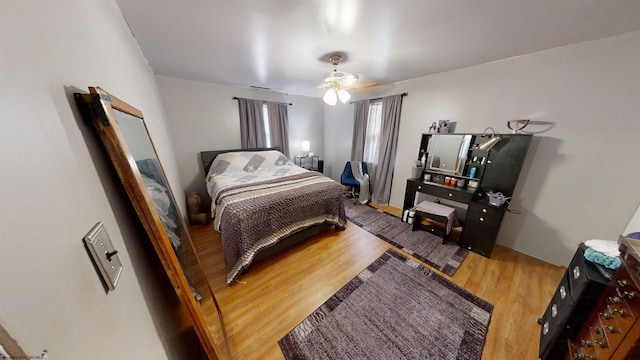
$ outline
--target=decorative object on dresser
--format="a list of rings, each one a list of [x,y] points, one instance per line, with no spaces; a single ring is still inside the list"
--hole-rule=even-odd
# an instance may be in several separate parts
[[[480,359],[493,309],[493,305],[414,261],[394,251],[389,249],[286,335],[278,343],[286,359]]]
[[[539,357],[545,360],[563,359],[567,351],[567,339],[574,338],[601,294],[604,290],[608,281],[605,275],[610,276],[613,272],[597,268],[597,265],[586,260],[583,253],[588,249],[584,244],[580,244],[545,312],[539,322],[541,326],[540,334]]]
[[[459,245],[489,258],[506,211],[517,213],[508,209],[508,199],[512,198],[522,166],[532,139],[532,135],[526,134],[491,134],[423,134],[417,159],[421,159],[426,155],[427,162],[420,178],[407,180],[403,211],[414,207],[417,201],[416,197],[417,193],[423,193],[447,202],[455,203],[463,211],[464,219],[459,221],[463,226]],[[505,200],[501,206],[496,206],[494,201],[489,201],[492,194]],[[482,146],[490,141],[492,146],[484,151]]]
[[[615,359],[640,359],[640,241],[620,235],[619,242],[620,255],[622,262],[598,299],[596,305],[588,315],[587,319],[579,330],[578,334],[575,338],[569,339],[567,359],[596,359],[600,360]]]
[[[453,276],[468,254],[468,250],[460,247],[452,242],[442,243],[441,239],[435,235],[425,231],[413,232],[411,224],[400,222],[400,218],[368,205],[357,206],[345,198],[345,211],[348,218],[351,222],[408,254],[449,276]]]

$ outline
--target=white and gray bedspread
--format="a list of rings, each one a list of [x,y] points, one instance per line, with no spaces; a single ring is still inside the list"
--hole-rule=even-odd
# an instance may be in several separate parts
[[[261,151],[259,152],[235,152],[218,155],[212,164],[206,178],[207,189],[212,200],[211,210],[215,229],[221,233],[225,263],[227,268],[227,283],[232,284],[243,270],[248,267],[259,251],[274,245],[279,241],[303,229],[323,223],[328,223],[342,229],[346,226],[346,217],[344,209],[342,186],[333,180],[319,173],[306,170],[295,165],[288,158],[278,151]]]

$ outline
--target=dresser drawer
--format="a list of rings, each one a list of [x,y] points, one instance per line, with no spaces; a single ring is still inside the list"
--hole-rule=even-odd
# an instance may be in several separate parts
[[[623,264],[616,272],[607,290],[603,295],[599,305],[602,304],[599,310],[599,315],[605,320],[611,320],[615,321],[615,330],[623,335],[629,331],[640,314],[638,310],[637,298],[628,298],[628,294],[632,291],[637,291],[636,286],[632,281],[625,282],[629,275]]]
[[[463,190],[459,190],[452,187],[440,186],[432,184],[421,184],[417,186],[417,191],[431,195],[440,198],[463,203],[467,203],[470,202],[473,194],[469,192]]]
[[[609,359],[616,350],[623,340],[633,322],[633,317],[627,312],[628,308],[624,302],[613,304],[606,300],[615,292],[611,286],[604,292],[596,306],[585,323],[577,336],[573,339],[571,348],[573,358],[580,358],[580,354],[591,354],[595,355],[597,359]]]
[[[569,359],[573,360],[584,359],[599,359],[594,348],[592,346],[588,346],[584,343],[585,339],[581,338],[577,338],[569,340]]]
[[[640,291],[637,285],[633,280],[629,272],[629,270],[623,263],[616,273],[612,281],[612,285],[616,290],[609,296],[618,299],[624,299],[629,308],[629,309],[636,318],[640,317]]]
[[[617,347],[621,342],[626,332],[620,325],[615,318],[607,313],[605,308],[598,312],[597,315],[604,332],[607,339],[608,346],[613,349],[617,348]]]
[[[501,223],[505,210],[501,208],[494,207],[487,204],[483,204],[476,202],[471,202],[469,206],[466,217],[466,221],[477,221],[483,223],[490,224],[493,226],[497,226]]]
[[[488,221],[484,221],[472,219],[467,219],[464,224],[461,236],[459,241],[459,245],[475,252],[481,255],[488,257],[490,256],[495,243],[499,227],[499,224],[493,224]]]
[[[600,321],[599,317],[596,316],[586,331],[588,331],[589,337],[590,344],[594,349],[598,359],[609,359],[612,354],[612,346],[603,326]]]

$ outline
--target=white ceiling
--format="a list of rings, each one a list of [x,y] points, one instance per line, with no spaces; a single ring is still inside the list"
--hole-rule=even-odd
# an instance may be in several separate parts
[[[318,86],[323,74],[332,70],[328,56],[339,51],[347,57],[337,69],[358,74],[361,80],[356,87],[387,84],[579,42],[640,30],[640,0],[331,0],[116,0],[133,33],[156,75],[241,86],[257,86],[288,94],[322,96]]]

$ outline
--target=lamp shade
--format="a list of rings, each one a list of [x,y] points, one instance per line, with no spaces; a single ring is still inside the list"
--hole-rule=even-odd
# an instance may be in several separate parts
[[[492,149],[501,139],[500,137],[493,137],[484,143],[479,146],[479,150],[486,151],[488,151]]]
[[[343,104],[345,104],[350,100],[351,96],[346,90],[342,89],[341,89],[337,91],[337,93],[338,97]]]
[[[303,140],[301,143],[301,150],[305,152],[306,152],[310,151],[310,141],[308,140]]]
[[[337,102],[337,95],[336,91],[332,88],[331,88],[327,90],[323,97],[323,101],[327,104],[331,106],[335,106]]]

